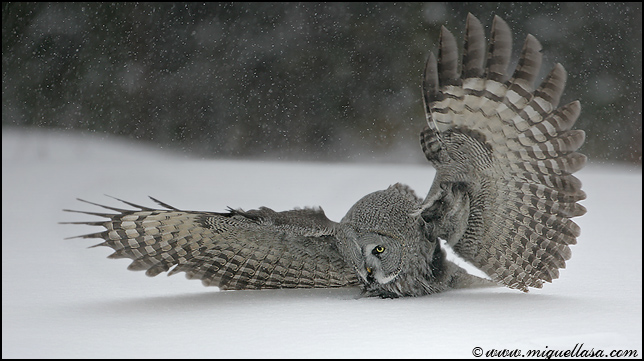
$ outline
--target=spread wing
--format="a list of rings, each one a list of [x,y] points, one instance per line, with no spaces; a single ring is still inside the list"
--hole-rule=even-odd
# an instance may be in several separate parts
[[[138,209],[132,210],[121,209],[87,202],[118,213],[100,213],[73,211],[108,218],[102,221],[69,223],[93,225],[105,227],[106,231],[80,236],[84,238],[101,238],[105,241],[95,246],[108,246],[116,251],[108,258],[129,258],[133,260],[127,269],[134,270],[146,270],[147,276],[154,276],[170,270],[169,275],[184,271],[189,279],[201,279],[205,286],[216,286],[222,289],[240,289],[338,287],[359,285],[359,281],[352,268],[347,266],[337,250],[334,233],[335,223],[326,218],[322,209],[302,209],[283,212],[275,212],[267,208],[245,212],[241,210],[230,210],[224,213],[185,211],[177,209],[151,198],[166,209],[153,209],[122,201]]]
[[[541,66],[541,45],[533,35],[527,35],[517,67],[511,78],[506,71],[510,59],[512,38],[508,25],[499,17],[495,16],[487,54],[483,26],[473,15],[468,14],[461,74],[457,72],[457,47],[454,35],[442,27],[438,60],[431,53],[425,72],[423,88],[428,125],[421,134],[421,144],[426,157],[437,168],[437,175],[422,208],[422,216],[433,223],[438,236],[447,240],[457,253],[484,271],[494,280],[507,286],[527,291],[529,287],[541,287],[544,281],[555,280],[571,255],[569,244],[575,244],[581,230],[570,218],[583,215],[587,210],[576,202],[586,199],[580,181],[572,175],[584,166],[587,157],[576,152],[586,137],[582,130],[571,130],[580,112],[580,103],[576,101],[557,108],[565,84],[566,72],[558,63],[537,90],[532,86]]]

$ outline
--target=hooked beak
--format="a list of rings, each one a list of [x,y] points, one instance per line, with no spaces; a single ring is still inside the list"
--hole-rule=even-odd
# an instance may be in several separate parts
[[[367,275],[367,282],[369,283],[373,283],[375,281],[372,268],[370,267],[366,267]]]

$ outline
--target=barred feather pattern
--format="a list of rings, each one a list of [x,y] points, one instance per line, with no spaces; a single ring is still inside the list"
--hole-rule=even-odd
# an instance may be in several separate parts
[[[281,288],[322,288],[355,286],[359,285],[356,275],[338,253],[331,222],[327,219],[322,210],[305,209],[282,212],[275,212],[267,208],[246,212],[239,210],[231,210],[227,213],[183,211],[159,202],[170,209],[153,209],[126,202],[139,210],[129,210],[97,205],[119,213],[101,213],[79,212],[105,217],[107,221],[78,223],[104,226],[106,231],[80,236],[84,238],[101,238],[105,241],[95,246],[108,246],[116,251],[108,258],[128,258],[134,260],[127,269],[134,270],[145,270],[148,276],[154,276],[170,270],[169,275],[184,271],[188,279],[199,279],[207,286],[215,286],[225,290]]]
[[[431,53],[425,69],[423,89],[428,125],[421,133],[421,144],[426,157],[437,168],[437,175],[422,208],[429,209],[447,193],[455,194],[454,185],[465,186],[467,191],[456,196],[467,197],[469,210],[460,221],[463,225],[457,233],[438,229],[438,233],[450,243],[456,252],[488,274],[492,279],[507,286],[527,291],[529,287],[542,287],[543,282],[558,278],[560,269],[571,256],[570,245],[575,244],[581,230],[570,218],[583,215],[587,210],[577,202],[586,198],[579,180],[571,174],[584,167],[587,157],[575,151],[584,143],[585,133],[581,130],[571,130],[580,112],[580,103],[576,101],[557,108],[566,80],[566,71],[557,63],[538,89],[533,86],[541,66],[541,45],[532,34],[526,37],[517,67],[511,77],[507,72],[512,46],[512,36],[508,26],[498,15],[494,18],[487,54],[483,27],[477,18],[468,14],[461,74],[457,73],[457,49],[455,37],[443,26],[440,38],[439,59]]]

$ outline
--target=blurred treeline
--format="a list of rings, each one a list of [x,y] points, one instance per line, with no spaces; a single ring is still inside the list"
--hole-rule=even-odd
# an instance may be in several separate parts
[[[587,131],[587,141],[581,150],[594,162],[642,162],[642,3],[328,3],[261,3],[2,3],[2,125],[85,130],[115,134],[207,156],[280,158],[287,159],[424,161],[416,138],[425,121],[420,93],[420,77],[429,50],[435,50],[441,25],[448,27],[461,43],[467,12],[479,17],[488,32],[495,14],[502,16],[514,31],[515,63],[525,35],[531,33],[541,41],[544,49],[543,77],[557,61],[566,67],[569,79],[561,104],[580,98],[583,112],[576,126]]]

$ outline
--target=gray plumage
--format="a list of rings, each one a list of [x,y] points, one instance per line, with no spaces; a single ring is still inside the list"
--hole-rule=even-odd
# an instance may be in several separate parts
[[[428,123],[421,133],[421,147],[426,157],[436,167],[437,173],[426,199],[421,199],[408,187],[400,184],[366,195],[354,205],[340,222],[330,221],[321,209],[301,209],[279,212],[266,208],[248,211],[230,209],[225,213],[183,211],[156,200],[164,209],[154,209],[123,202],[137,209],[130,210],[101,206],[117,213],[80,212],[108,218],[104,221],[75,223],[103,226],[107,230],[80,237],[104,239],[98,246],[107,246],[115,250],[110,258],[132,258],[130,270],[145,270],[150,277],[167,271],[171,274],[184,271],[188,278],[202,280],[205,285],[234,290],[276,288],[319,288],[360,286],[367,295],[385,297],[418,296],[456,288],[486,286],[497,284],[526,291],[558,278],[560,269],[571,256],[570,245],[576,243],[580,229],[570,218],[583,215],[586,209],[576,202],[586,198],[580,183],[572,174],[583,167],[586,157],[576,152],[584,140],[584,131],[571,129],[581,111],[578,101],[557,108],[567,75],[560,64],[556,65],[538,89],[532,87],[541,65],[541,45],[531,34],[527,36],[517,68],[511,78],[507,72],[512,44],[510,29],[500,17],[495,16],[487,52],[483,26],[473,15],[468,14],[461,72],[458,71],[458,51],[455,38],[445,27],[441,29],[438,59],[430,53],[423,77],[423,96]],[[486,273],[492,281],[473,276],[446,258],[439,239],[443,239],[462,257]]]

